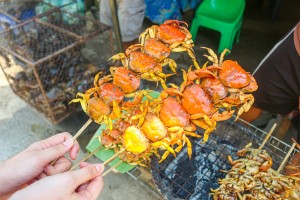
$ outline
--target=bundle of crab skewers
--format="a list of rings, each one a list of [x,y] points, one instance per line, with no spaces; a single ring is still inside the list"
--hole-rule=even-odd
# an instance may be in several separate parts
[[[112,56],[111,60],[121,60],[123,66],[110,68],[111,74],[100,78],[100,73],[94,78],[94,87],[83,93],[77,93],[78,97],[70,102],[80,102],[83,110],[90,116],[91,120],[97,123],[106,125],[106,129],[99,139],[102,145],[115,150],[121,159],[131,164],[147,165],[152,154],[159,156],[158,152],[159,148],[165,151],[162,156],[160,161],[165,160],[170,153],[175,156],[187,144],[189,158],[192,154],[192,147],[189,137],[201,138],[196,132],[197,127],[205,130],[203,140],[207,141],[211,132],[216,128],[216,122],[229,119],[235,113],[233,108],[238,107],[237,117],[243,112],[247,112],[253,103],[254,99],[251,93],[257,89],[256,80],[235,61],[227,60],[223,62],[223,58],[227,51],[222,52],[220,60],[212,50],[207,48],[209,55],[205,55],[212,64],[208,67],[206,63],[200,69],[193,51],[193,42],[184,22],[170,20],[159,26],[152,26],[140,35],[140,44],[130,46],[125,52]],[[190,67],[188,71],[182,70],[182,82],[179,87],[165,80],[174,74],[163,74],[163,66],[168,65],[175,74],[177,66],[174,60],[168,57],[171,52],[181,52],[186,51],[191,58],[195,69]],[[139,90],[141,79],[161,83],[163,90],[158,98],[151,98],[151,90]],[[225,110],[220,114],[220,107]]]
[[[232,166],[232,167],[227,173],[226,177],[220,180],[219,181],[220,187],[212,191],[214,200],[236,199],[245,200],[254,200],[258,199],[263,200],[284,200],[300,199],[300,179],[296,177],[286,176],[280,173],[281,166],[277,171],[271,168],[273,163],[271,158],[265,150],[252,148],[250,143],[243,149],[237,152],[237,155],[241,158],[234,161],[228,155],[228,159]]]

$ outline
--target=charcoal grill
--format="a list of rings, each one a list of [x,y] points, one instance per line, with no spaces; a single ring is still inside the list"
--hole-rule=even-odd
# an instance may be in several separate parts
[[[236,160],[236,151],[243,148],[251,141],[254,148],[258,148],[266,136],[266,132],[256,127],[241,120],[235,122],[233,118],[223,122],[218,122],[217,128],[211,135],[209,139],[206,143],[202,144],[200,139],[192,139],[193,149],[192,159],[190,161],[187,154],[187,150],[185,147],[175,158],[170,155],[164,162],[158,163],[159,159],[154,156],[151,160],[150,169],[155,187],[157,192],[161,195],[163,199],[170,200],[206,200],[211,199],[210,192],[210,188],[216,189],[218,186],[217,182],[219,178],[224,178],[226,174],[219,170],[227,170],[231,167],[226,156],[230,155]],[[271,136],[264,147],[273,159],[273,168],[277,170],[291,146],[280,140]],[[137,168],[132,171],[127,173],[135,179],[154,192],[151,182],[145,182],[142,175],[144,170],[143,168]],[[290,159],[298,150],[294,149],[289,158],[287,164],[292,165]],[[138,176],[136,171],[141,171]]]

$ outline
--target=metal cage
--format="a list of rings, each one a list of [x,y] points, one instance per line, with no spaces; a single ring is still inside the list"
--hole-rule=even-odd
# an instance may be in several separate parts
[[[93,20],[89,20],[82,16],[68,13],[59,9],[56,9],[44,15],[39,16],[18,25],[0,33],[0,49],[2,56],[1,66],[14,92],[20,97],[30,104],[35,108],[45,114],[54,124],[58,123],[65,118],[72,112],[72,108],[68,104],[75,96],[77,92],[82,92],[91,86],[93,76],[99,71],[108,72],[108,65],[107,61],[109,57],[114,51],[114,46],[112,38],[112,32],[110,28]],[[70,17],[73,21],[69,21]]]

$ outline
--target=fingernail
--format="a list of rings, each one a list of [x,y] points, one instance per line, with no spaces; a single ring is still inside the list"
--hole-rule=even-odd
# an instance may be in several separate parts
[[[101,173],[104,171],[104,165],[102,164],[98,164],[95,166],[97,171]]]
[[[71,138],[67,140],[63,143],[66,147],[68,147],[72,146],[74,142],[72,138]]]

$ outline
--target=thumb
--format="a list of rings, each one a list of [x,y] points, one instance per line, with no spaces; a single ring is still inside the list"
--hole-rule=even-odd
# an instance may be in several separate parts
[[[47,164],[52,161],[62,156],[68,152],[72,147],[74,145],[74,141],[73,138],[71,138],[65,141],[65,142],[54,146],[43,150],[38,152],[38,156],[44,164]]]

